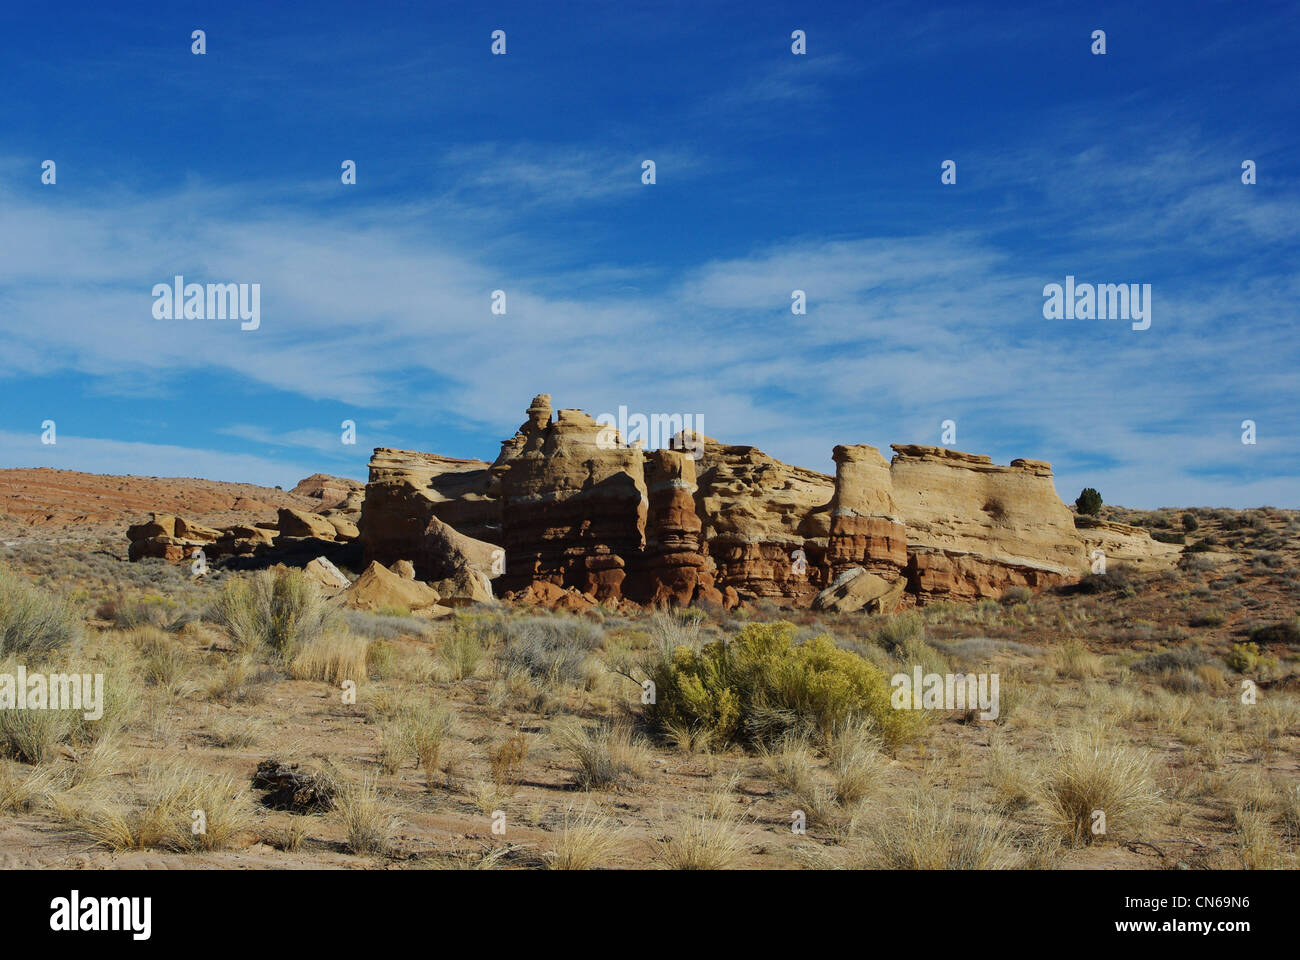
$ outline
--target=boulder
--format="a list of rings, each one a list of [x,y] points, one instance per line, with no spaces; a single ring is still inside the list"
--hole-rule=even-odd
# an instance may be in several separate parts
[[[534,581],[523,590],[507,598],[522,605],[538,606],[553,611],[580,613],[598,606],[597,598],[588,594],[584,594],[571,587],[566,589],[548,581]]]
[[[335,540],[337,532],[333,524],[325,518],[317,514],[290,508],[280,508],[278,512],[278,529],[280,537],[299,538],[312,538],[331,541]]]
[[[404,579],[376,562],[372,562],[350,586],[340,594],[339,598],[345,606],[354,609],[373,611],[388,609],[405,609],[416,615],[445,615],[451,613],[449,608],[440,606],[440,596],[436,590],[419,581]]]
[[[392,572],[406,580],[416,580],[415,568],[409,560],[398,560],[388,566]]]
[[[175,535],[178,539],[208,543],[214,542],[220,538],[222,534],[220,530],[208,527],[177,517],[175,521]]]
[[[430,586],[438,592],[444,605],[454,607],[481,604],[488,605],[498,603],[493,594],[491,582],[486,575],[477,570],[467,568],[451,577],[431,583]]]
[[[331,514],[322,518],[334,528],[334,539],[338,541],[348,541],[357,539],[361,534],[356,523],[342,515]]]
[[[426,526],[424,536],[411,560],[417,576],[426,580],[446,579],[468,569],[477,571],[490,578],[499,566],[503,550],[493,544],[471,538],[460,533],[448,524],[432,516]]]
[[[326,596],[333,596],[350,587],[351,581],[328,559],[322,556],[314,559],[304,567],[304,574],[319,585]]]
[[[897,610],[906,586],[906,580],[900,575],[891,582],[869,572],[861,567],[851,567],[842,571],[812,602],[811,609],[839,613],[892,613]]]
[[[151,513],[149,520],[143,523],[129,526],[127,530],[127,537],[131,542],[147,540],[158,537],[176,537],[176,518],[170,515]]]

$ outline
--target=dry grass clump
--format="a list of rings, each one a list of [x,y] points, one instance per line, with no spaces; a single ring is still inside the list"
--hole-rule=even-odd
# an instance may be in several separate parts
[[[29,764],[38,765],[52,760],[61,743],[68,739],[77,716],[73,711],[40,709],[2,709],[0,713],[0,753]]]
[[[961,813],[956,809],[950,796],[918,789],[909,793],[890,815],[871,824],[865,843],[856,844],[851,853],[856,866],[890,869],[986,870],[1012,868],[1019,865],[1020,855],[1013,845],[1009,826],[1003,818],[993,813]]]
[[[993,791],[995,805],[1003,812],[1012,812],[1020,810],[1031,804],[1037,789],[1030,769],[1017,752],[1000,732],[995,730],[990,737],[990,749],[984,778]]]
[[[390,849],[398,822],[379,797],[377,784],[373,778],[367,777],[360,782],[341,786],[334,799],[334,809],[344,828],[347,848],[350,852],[360,855],[383,855]]]
[[[448,680],[459,681],[474,676],[487,655],[489,644],[487,629],[478,618],[458,616],[450,634],[441,641],[438,650],[438,658]]]
[[[604,632],[596,623],[574,617],[529,617],[515,620],[502,620],[499,629],[505,642],[498,656],[504,670],[517,669],[526,670],[534,679],[559,686],[591,688],[596,673],[592,665],[592,656],[604,643]]]
[[[872,734],[872,725],[857,721],[849,721],[837,730],[827,747],[834,799],[842,806],[852,806],[866,800],[877,788],[886,765],[880,741]]]
[[[544,862],[547,868],[554,870],[585,870],[604,866],[622,838],[622,830],[615,828],[611,819],[601,815],[588,813],[586,809],[575,814],[570,807],[564,815],[563,824],[552,848],[544,854]]]
[[[713,816],[704,811],[685,812],[679,819],[674,832],[658,850],[655,861],[661,867],[674,870],[721,870],[733,867],[743,854],[744,844],[737,821],[731,816]]]
[[[208,735],[216,746],[226,749],[246,749],[258,743],[265,731],[265,724],[259,719],[229,716],[217,716],[208,726]]]
[[[46,590],[41,590],[8,571],[0,570],[0,656],[20,654],[26,657],[37,657],[67,646],[80,639],[82,631],[81,621],[68,603]]]
[[[290,661],[300,647],[325,633],[335,618],[317,584],[297,568],[276,567],[245,577],[235,577],[227,580],[212,610],[211,620],[225,628],[241,651],[256,654],[269,652],[283,661]]]
[[[1264,870],[1277,869],[1285,863],[1285,857],[1277,841],[1267,814],[1257,810],[1246,810],[1238,813],[1236,820],[1237,855],[1244,869],[1253,870]]]
[[[493,782],[499,791],[508,794],[519,783],[523,764],[528,754],[529,744],[525,734],[521,730],[512,736],[492,746],[488,751],[488,760]]]
[[[599,723],[594,729],[586,729],[577,719],[566,718],[566,722],[557,723],[552,735],[555,743],[578,762],[577,783],[588,790],[614,786],[630,778],[639,778],[644,775],[649,761],[648,745],[627,726],[622,724]]]
[[[146,625],[133,628],[126,633],[126,639],[137,652],[143,678],[147,684],[177,692],[188,668],[188,658],[186,651],[174,636],[155,626]]]
[[[795,807],[790,814],[802,813],[809,823],[831,828],[838,835],[848,836],[854,832],[871,798],[878,791],[887,762],[869,724],[851,721],[839,728],[825,746],[828,767],[825,775],[819,770],[813,747],[806,736],[788,735],[775,748],[762,750],[762,762],[770,779],[790,793]]]
[[[0,763],[0,813],[26,813],[45,803],[51,793],[61,785],[59,778],[51,766],[42,766],[28,769],[25,776],[21,765],[5,761]]]
[[[1050,661],[1058,676],[1069,679],[1081,680],[1099,676],[1103,672],[1101,659],[1089,651],[1082,641],[1075,637],[1070,637],[1053,651]]]
[[[334,632],[308,640],[298,651],[289,665],[288,672],[294,679],[317,680],[337,685],[348,680],[358,683],[366,679],[368,672],[367,650],[370,642],[364,638],[341,632]]]
[[[251,824],[252,814],[247,791],[232,778],[207,776],[200,773],[190,764],[175,761],[151,770],[146,782],[146,797],[143,807],[131,807],[102,799],[69,810],[70,819],[98,844],[114,851],[157,848],[181,852],[197,852],[225,849]]]
[[[383,738],[380,754],[380,763],[386,774],[393,775],[409,759],[424,768],[427,788],[433,790],[444,745],[455,729],[455,717],[450,706],[421,699],[414,702],[396,704],[396,709],[381,724]]]
[[[1093,833],[1094,811],[1104,813],[1106,833],[1132,828],[1162,800],[1152,778],[1152,759],[1146,754],[1124,744],[1108,744],[1098,731],[1074,733],[1060,742],[1041,783],[1041,797],[1066,842],[1074,846],[1091,844],[1098,835]]]

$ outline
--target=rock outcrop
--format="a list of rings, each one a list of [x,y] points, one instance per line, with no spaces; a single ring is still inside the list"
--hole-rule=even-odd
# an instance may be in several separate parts
[[[379,447],[374,452],[359,521],[364,560],[390,564],[399,559],[412,559],[424,550],[424,539],[431,520],[436,518],[469,538],[500,545],[500,501],[488,496],[489,464],[480,460],[466,460]]]
[[[441,605],[439,592],[419,581],[406,579],[392,572],[377,562],[372,562],[352,584],[338,596],[341,602],[349,608],[376,612],[405,610],[420,617],[438,617],[450,614],[450,608]]]
[[[1139,570],[1160,570],[1169,569],[1177,565],[1183,552],[1183,545],[1162,543],[1153,539],[1147,530],[1137,526],[1085,516],[1074,516],[1074,523],[1083,541],[1090,568],[1095,558],[1094,551],[1101,550],[1107,564],[1121,563]]]
[[[349,538],[340,536],[338,528],[326,518],[317,514],[290,508],[281,508],[278,513],[278,536],[285,538],[311,538],[330,541]]]
[[[904,577],[898,575],[891,581],[868,572],[863,567],[849,567],[836,576],[830,585],[815,597],[810,607],[815,610],[839,613],[867,612],[872,614],[883,613],[888,614],[896,611],[903,597],[906,581]]]
[[[724,597],[714,584],[714,564],[703,548],[703,524],[696,512],[696,483],[695,462],[688,453],[678,450],[657,450],[649,453],[646,471],[648,494],[648,512],[644,563],[638,566],[634,575],[634,587],[628,593],[632,598],[652,606],[688,606],[694,603],[722,605]]]
[[[770,598],[806,604],[825,586],[823,565],[830,534],[829,503],[835,490],[832,478],[818,472],[782,463],[752,446],[727,446],[697,433],[685,439],[699,451],[697,509],[703,520],[703,533],[708,551],[717,566],[717,584],[734,589],[741,599]]]
[[[642,554],[647,506],[643,451],[625,446],[609,429],[581,411],[564,409],[552,422],[549,396],[539,395],[530,406],[529,417],[513,438],[503,444],[501,455],[491,469],[494,483],[500,492],[505,554],[504,590],[519,590],[539,581],[576,589],[604,601],[619,601],[629,559]]]
[[[358,602],[402,606],[438,604],[429,593],[458,605],[494,602],[495,597],[571,611],[630,602],[648,606],[723,605],[766,599],[785,605],[843,612],[884,612],[919,603],[1000,597],[1009,586],[1047,587],[1076,579],[1087,571],[1089,550],[1104,549],[1109,560],[1144,565],[1173,564],[1180,550],[1154,541],[1137,527],[1075,519],[1056,494],[1049,463],[1023,458],[998,466],[988,457],[929,446],[896,445],[889,464],[872,445],[841,445],[834,448],[835,477],[783,463],[753,446],[725,444],[691,431],[677,435],[672,449],[645,451],[578,409],[553,410],[548,394],[533,399],[524,422],[491,463],[378,447],[363,496],[318,474],[299,485],[343,498],[318,514],[284,507],[276,522],[212,529],[160,514],[130,529],[132,559],[152,555],[180,561],[202,547],[212,556],[254,554],[247,564],[266,563],[265,551],[304,565],[321,553],[350,567],[363,557],[367,572],[344,591]]]
[[[1077,578],[1085,568],[1085,553],[1071,513],[1056,494],[1049,463],[1017,458],[1008,466],[994,465],[989,457],[929,446],[895,445],[890,471],[894,496],[907,532],[909,560],[907,571],[908,590],[919,602],[997,598],[1010,586],[1042,587],[1061,584]]]
[[[337,477],[321,473],[316,473],[302,480],[293,489],[291,493],[321,501],[322,509],[335,507],[346,502],[354,496],[358,497],[363,493],[365,485],[350,479]]]
[[[190,558],[211,545],[216,538],[209,535],[220,533],[182,520],[172,515],[153,513],[148,521],[128,527],[127,534],[129,542],[128,559],[134,561],[150,557],[176,562]]]
[[[893,485],[889,464],[875,447],[859,444],[835,446],[833,456],[837,468],[830,508],[830,530],[826,563],[831,577],[838,577],[848,570],[859,568],[878,576],[889,584],[900,577],[907,566],[907,531],[893,496]]]

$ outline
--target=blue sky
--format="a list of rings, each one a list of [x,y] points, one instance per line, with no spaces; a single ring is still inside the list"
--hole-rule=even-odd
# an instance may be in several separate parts
[[[556,407],[700,415],[707,434],[829,473],[834,443],[939,443],[942,420],[956,420],[958,450],[1051,460],[1064,500],[1088,484],[1122,505],[1300,506],[1299,176],[1300,10],[1292,3],[986,5],[701,3],[312,4],[8,5],[0,15],[0,332],[0,464],[290,484],[316,470],[363,478],[371,447],[391,446],[492,459],[535,393],[552,393]],[[1151,283],[1152,327],[1135,332],[1125,320],[1044,320],[1042,287],[1070,276],[1093,283]],[[179,273],[189,281],[260,283],[262,324],[153,318],[151,289]],[[807,291],[807,315],[790,313],[793,289]],[[206,30],[207,54],[191,54],[191,30]],[[807,32],[807,55],[791,54],[792,30]],[[1090,53],[1092,30],[1106,30],[1107,54]],[[506,30],[507,55],[490,54],[494,29]],[[940,183],[941,162],[957,162],[957,184]],[[489,311],[495,289],[507,291],[506,316]],[[42,161],[57,162],[57,184],[41,184]],[[357,184],[340,183],[342,161],[356,161]],[[1242,444],[1242,420],[1256,421],[1257,444]],[[357,422],[357,444],[341,443],[343,420]],[[41,444],[44,420],[56,421],[57,444]],[[1257,163],[1257,184],[1240,182],[1246,159]],[[645,159],[656,162],[656,184],[640,182]]]

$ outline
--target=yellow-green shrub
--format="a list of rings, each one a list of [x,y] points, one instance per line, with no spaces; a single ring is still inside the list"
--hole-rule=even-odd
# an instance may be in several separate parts
[[[862,657],[837,647],[827,634],[795,645],[796,626],[788,622],[747,624],[730,642],[716,641],[697,648],[679,646],[651,664],[647,671],[655,686],[655,702],[647,707],[649,718],[661,726],[707,730],[714,744],[733,742],[771,742],[793,728],[813,729],[828,737],[835,727],[853,716],[870,721],[883,742],[893,745],[916,738],[926,723],[922,712],[895,710],[890,706],[890,685],[884,673]]]

